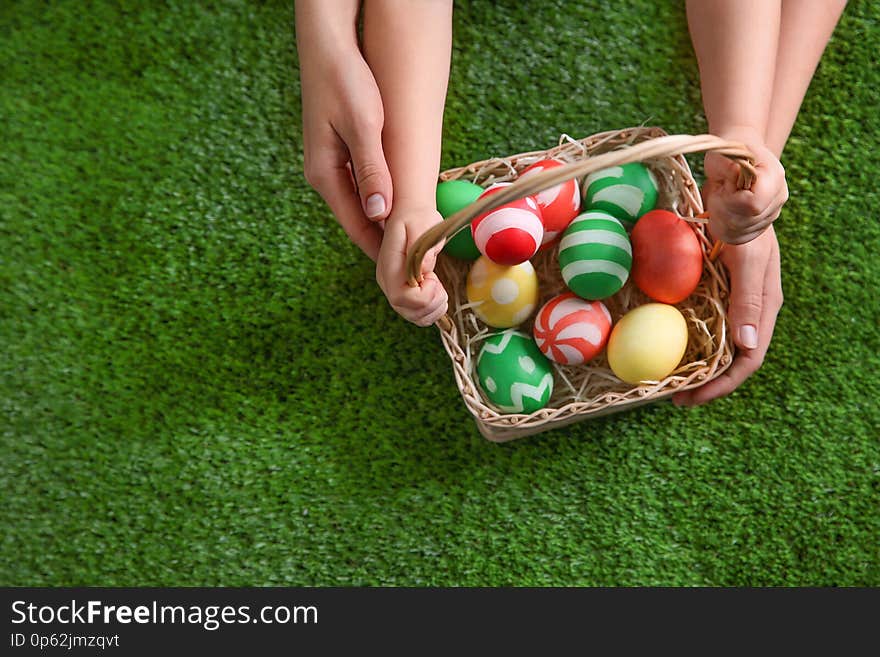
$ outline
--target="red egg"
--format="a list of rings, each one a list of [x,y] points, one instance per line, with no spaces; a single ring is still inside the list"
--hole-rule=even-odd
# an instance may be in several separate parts
[[[471,226],[475,243],[481,253],[497,264],[512,266],[522,263],[534,256],[542,242],[544,231],[541,211],[534,197],[528,196],[504,205],[477,217],[472,221]],[[494,193],[511,183],[497,183],[482,193],[481,198]]]
[[[536,194],[535,198],[541,210],[545,229],[543,242],[545,246],[553,241],[571,222],[579,213],[581,205],[580,192],[577,180],[571,179],[565,182]],[[528,167],[520,174],[520,178],[565,165],[561,161],[553,159],[545,159],[534,163]]]
[[[703,269],[703,254],[698,237],[688,223],[673,213],[665,210],[652,210],[641,216],[631,234],[633,257],[631,278],[642,291],[654,300],[668,304],[675,304],[687,298],[699,283]]]

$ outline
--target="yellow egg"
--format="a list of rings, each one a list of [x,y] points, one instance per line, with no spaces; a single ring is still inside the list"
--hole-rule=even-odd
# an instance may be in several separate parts
[[[529,261],[513,266],[500,265],[483,256],[475,261],[469,272],[467,280],[467,295],[469,303],[474,304],[473,309],[478,318],[490,326],[498,328],[508,328],[516,326],[526,320],[535,308],[538,298],[538,279],[533,266]]]
[[[659,303],[650,303],[635,308],[622,317],[612,330],[607,347],[607,354],[610,366],[619,379],[635,385],[642,381],[658,381],[670,374],[679,364],[687,347],[688,333],[686,321],[680,312],[673,306]]]

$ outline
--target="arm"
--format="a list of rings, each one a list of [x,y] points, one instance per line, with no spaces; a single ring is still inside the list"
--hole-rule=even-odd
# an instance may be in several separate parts
[[[822,55],[846,4],[846,0],[783,0],[780,33],[770,113],[765,133],[767,147],[779,157],[783,151],[808,87]]]
[[[687,13],[690,32],[699,67],[704,106],[711,133],[722,136],[737,132],[764,136],[772,97],[781,10],[781,0],[688,0]]]
[[[436,185],[440,159],[442,124],[450,64],[452,3],[448,0],[418,0],[406,3],[389,0],[366,0],[364,11],[364,54],[376,79],[384,102],[386,123],[383,136],[389,167],[395,184],[397,201],[408,207],[434,207]]]
[[[687,4],[688,21],[695,52],[699,63],[702,92],[710,133],[746,144],[755,155],[758,176],[750,190],[737,190],[737,169],[727,158],[711,153],[705,159],[707,202],[710,232],[718,239],[733,244],[745,243],[757,237],[778,217],[781,207],[788,198],[784,171],[778,159],[765,145],[765,135],[772,98],[781,14],[781,0],[689,0]]]
[[[391,180],[382,150],[381,137],[383,117],[382,101],[375,80],[358,47],[356,29],[360,0],[297,0],[295,11],[303,110],[303,134],[306,178],[324,199],[350,238],[373,260],[377,258],[382,238],[382,228],[376,223],[388,216],[392,200]]]
[[[695,51],[699,62],[703,97],[710,133],[733,138],[760,138],[777,158],[781,155],[812,77],[846,3],[842,0],[757,0],[729,2],[725,0],[690,0],[687,5],[688,19]]]
[[[731,274],[731,300],[728,314],[736,343],[739,349],[732,365],[721,377],[698,389],[678,393],[674,398],[676,404],[689,405],[701,404],[730,393],[761,366],[771,341],[777,316],[783,301],[780,265],[780,251],[775,232],[772,226],[748,244],[728,245],[722,252],[722,260]],[[763,134],[765,146],[775,158],[780,156],[818,62],[845,4],[845,0],[783,0],[781,22],[770,107]]]
[[[424,260],[422,285],[414,288],[408,287],[405,269],[405,255],[417,238],[428,228],[441,220],[435,206],[435,193],[439,167],[443,116],[451,51],[452,0],[421,0],[405,3],[388,0],[367,0],[364,7],[364,52],[382,95],[385,115],[383,143],[394,186],[395,206],[387,221],[377,268],[377,279],[393,307],[405,317],[421,325],[432,324],[446,311],[447,300],[446,293],[433,271],[437,248]]]

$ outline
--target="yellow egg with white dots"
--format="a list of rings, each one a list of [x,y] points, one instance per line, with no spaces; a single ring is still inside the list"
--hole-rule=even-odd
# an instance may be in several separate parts
[[[512,266],[500,265],[483,256],[474,262],[469,272],[467,280],[467,298],[478,318],[488,325],[497,328],[509,328],[521,324],[533,313],[538,300],[538,279],[534,268],[529,261]]]

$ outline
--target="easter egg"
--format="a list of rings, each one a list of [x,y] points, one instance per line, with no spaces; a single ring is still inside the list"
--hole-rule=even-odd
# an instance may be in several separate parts
[[[588,302],[571,293],[564,293],[553,298],[543,306],[536,317],[533,329],[535,341],[542,353],[555,362],[566,365],[579,365],[592,359],[599,354],[606,343],[611,329],[612,320],[607,308],[600,301]]]
[[[594,300],[607,298],[620,290],[628,278],[632,260],[631,245],[625,229],[619,221],[608,213],[593,210],[584,213],[575,218],[564,232],[560,241],[558,259],[564,282],[572,292],[585,299]]]
[[[477,200],[483,192],[483,188],[473,183],[462,180],[452,180],[439,183],[436,189],[436,204],[438,212],[445,219]],[[474,260],[479,257],[480,253],[473,240],[473,236],[468,223],[447,240],[442,252],[464,260]]]
[[[580,211],[580,190],[576,179],[571,179],[563,183],[538,193],[534,197],[541,210],[544,227],[544,234],[542,246],[552,242],[569,224]],[[539,172],[563,166],[563,162],[553,159],[545,159],[534,163],[528,167],[520,174],[520,178],[524,178]]]
[[[703,270],[702,250],[697,236],[688,223],[673,213],[665,210],[653,210],[642,216],[631,233],[633,253],[632,277],[635,284],[646,294],[656,301],[672,304],[682,301],[692,293],[700,281]]]
[[[539,350],[532,339],[524,334],[510,329],[489,337],[485,340],[477,358],[476,371],[479,384],[489,401],[506,413],[530,413],[546,406],[552,393],[553,387],[552,365]]]
[[[531,315],[538,301],[538,279],[534,268],[529,261],[512,266],[500,265],[483,256],[474,262],[468,274],[466,288],[467,298],[478,318],[490,326],[498,328],[506,328],[515,326],[521,323]]]
[[[621,221],[627,229],[631,229],[639,217],[656,206],[658,195],[658,185],[653,173],[643,163],[631,163],[612,167],[590,174],[583,180],[584,196],[584,208],[606,211]]]
[[[523,262],[535,255],[543,239],[543,222],[541,212],[535,199],[529,195],[476,217],[471,224],[474,240],[480,252],[498,264],[507,265],[515,265]],[[497,183],[484,191],[480,198],[497,192],[509,183]]]
[[[618,378],[628,383],[635,384],[644,381],[659,381],[669,375],[679,364],[686,350],[688,338],[687,324],[682,314],[674,306],[658,303],[650,303],[638,307],[625,314],[613,328],[607,344],[607,355],[610,367]]]

